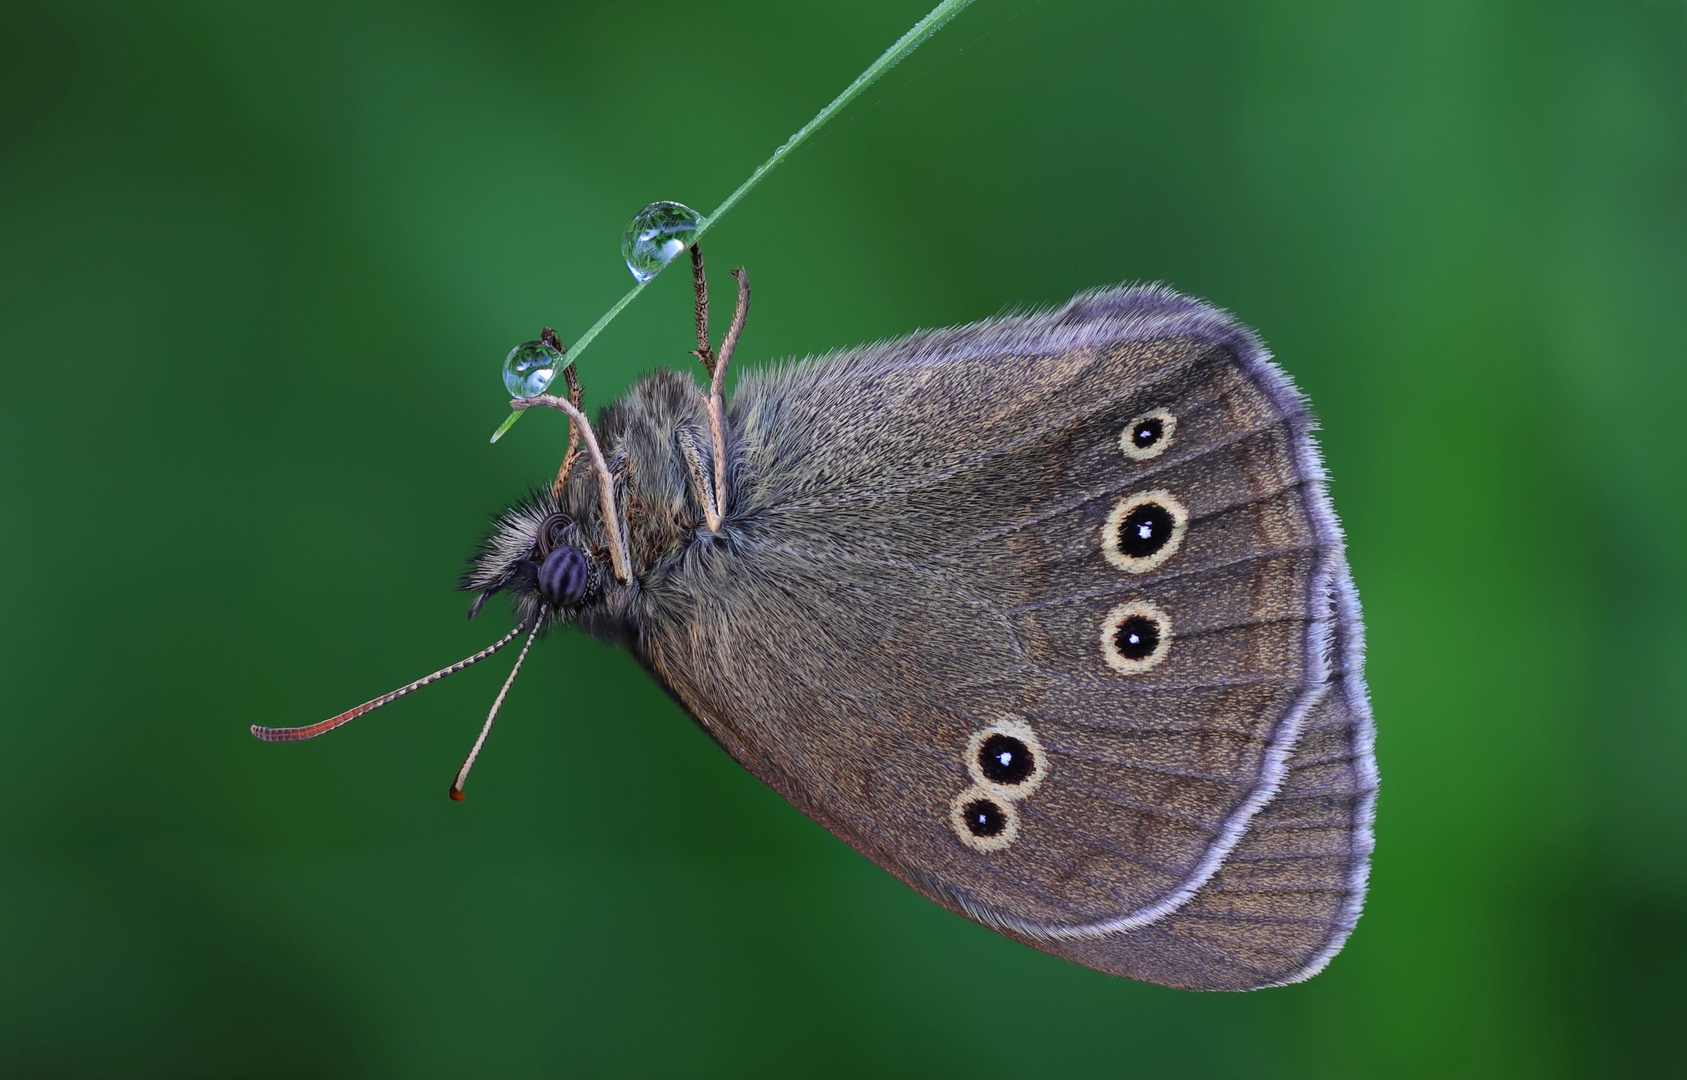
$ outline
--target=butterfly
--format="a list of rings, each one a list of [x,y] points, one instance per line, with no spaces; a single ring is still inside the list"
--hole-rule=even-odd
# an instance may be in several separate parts
[[[1104,972],[1179,988],[1236,990],[1292,983],[1315,975],[1345,943],[1365,897],[1377,781],[1360,612],[1306,402],[1249,329],[1219,309],[1157,285],[1085,292],[1056,310],[999,318],[749,371],[726,400],[722,381],[748,316],[748,277],[718,355],[711,346],[701,253],[695,249],[699,349],[710,387],[672,370],[647,376],[590,423],[572,367],[567,398],[543,394],[511,403],[568,413],[570,448],[557,479],[498,516],[463,582],[479,606],[499,592],[512,597],[518,626],[483,652],[316,726],[253,731],[272,741],[312,737],[508,646],[569,625],[625,647],[728,754],[810,817],[932,901],[1027,945]],[[451,788],[460,795],[497,704]]]

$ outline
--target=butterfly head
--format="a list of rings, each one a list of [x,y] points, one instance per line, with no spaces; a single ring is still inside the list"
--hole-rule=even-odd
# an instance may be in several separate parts
[[[473,619],[490,596],[507,591],[513,600],[521,625],[567,621],[602,592],[608,562],[594,555],[575,518],[562,510],[548,491],[533,493],[501,513],[471,559],[471,567],[463,577],[459,588],[478,594],[470,605],[469,617]]]

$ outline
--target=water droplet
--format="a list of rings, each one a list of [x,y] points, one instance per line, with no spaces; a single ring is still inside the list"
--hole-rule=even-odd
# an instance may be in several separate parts
[[[623,233],[622,254],[631,273],[639,283],[648,282],[666,265],[689,247],[703,223],[702,216],[684,204],[668,201],[657,201],[638,211]]]
[[[530,341],[513,348],[503,363],[503,380],[512,397],[529,397],[545,391],[565,362],[561,351],[541,341]]]

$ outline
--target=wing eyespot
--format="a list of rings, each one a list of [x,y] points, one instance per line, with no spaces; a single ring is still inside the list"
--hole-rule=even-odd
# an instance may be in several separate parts
[[[1112,670],[1125,675],[1141,674],[1159,665],[1169,653],[1173,638],[1172,624],[1168,615],[1157,606],[1146,601],[1135,601],[1114,607],[1103,621],[1100,636],[1103,657]]]
[[[1008,847],[1018,836],[1020,820],[1012,801],[999,798],[992,792],[980,786],[972,786],[963,791],[951,802],[950,823],[957,836],[968,846],[982,853],[996,852]]]
[[[1166,409],[1153,409],[1134,418],[1121,429],[1119,448],[1126,458],[1135,461],[1146,461],[1161,455],[1172,445],[1177,425],[1176,416]]]
[[[990,791],[1002,799],[1013,802],[1027,797],[1044,781],[1049,771],[1049,755],[1031,725],[1018,717],[1006,716],[972,734],[968,741],[965,754],[966,767],[975,785]]]
[[[1018,838],[1021,820],[1015,804],[1030,795],[1048,777],[1050,766],[1049,755],[1031,725],[1019,717],[1005,716],[970,735],[965,748],[965,765],[973,783],[951,801],[949,815],[950,826],[963,844],[984,854],[1004,850]]]
[[[1172,557],[1179,549],[1188,525],[1189,514],[1182,502],[1165,489],[1127,495],[1116,503],[1102,530],[1103,553],[1112,565],[1129,573],[1142,573],[1154,569]]]

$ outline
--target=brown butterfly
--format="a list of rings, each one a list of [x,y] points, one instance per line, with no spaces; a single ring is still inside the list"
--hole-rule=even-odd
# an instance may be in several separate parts
[[[1368,867],[1376,778],[1360,615],[1305,402],[1248,329],[1217,309],[1158,286],[1086,292],[1056,311],[991,320],[752,371],[725,402],[721,383],[749,310],[747,278],[718,359],[711,348],[701,257],[696,249],[699,355],[711,377],[708,392],[671,370],[647,377],[589,424],[571,367],[570,396],[517,399],[570,415],[570,451],[555,484],[502,513],[464,581],[479,605],[500,590],[512,594],[519,625],[484,652],[316,726],[253,731],[272,740],[307,739],[505,647],[568,623],[625,646],[729,754],[812,818],[933,901],[1034,947],[1109,973],[1189,989],[1243,989],[1294,982],[1315,974],[1341,947],[1359,915]],[[491,715],[451,789],[456,798],[492,723]]]

